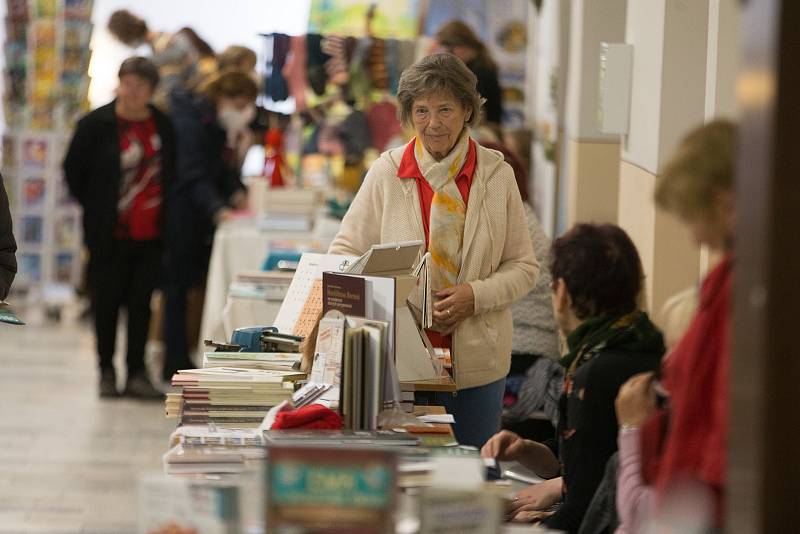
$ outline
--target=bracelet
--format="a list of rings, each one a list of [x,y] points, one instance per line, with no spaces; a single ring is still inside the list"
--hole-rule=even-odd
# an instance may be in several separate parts
[[[632,432],[638,430],[638,425],[626,424],[622,424],[619,430],[620,434],[624,434]]]

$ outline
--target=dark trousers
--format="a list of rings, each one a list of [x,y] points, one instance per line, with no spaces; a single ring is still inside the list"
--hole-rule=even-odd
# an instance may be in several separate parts
[[[161,263],[161,245],[156,241],[114,240],[111,251],[102,258],[90,257],[89,282],[94,313],[97,348],[101,370],[112,370],[119,313],[121,306],[127,307],[127,364],[128,376],[145,371],[144,354],[148,335],[151,313],[150,302],[153,291],[158,281]]]
[[[163,372],[163,378],[168,381],[178,370],[195,367],[190,358],[187,319],[189,289],[201,285],[207,273],[211,250],[211,245],[196,243],[191,245],[175,246],[168,253],[166,281],[163,288],[164,308],[163,332],[165,344],[165,362]]]

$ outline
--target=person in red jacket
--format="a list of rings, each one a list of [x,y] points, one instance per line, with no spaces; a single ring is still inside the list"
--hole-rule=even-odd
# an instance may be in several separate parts
[[[727,121],[715,121],[695,130],[686,137],[663,171],[663,178],[656,192],[656,202],[662,208],[680,218],[692,231],[697,241],[722,254],[723,258],[707,277],[702,286],[698,310],[686,334],[664,363],[660,385],[666,394],[665,409],[656,409],[658,382],[652,373],[639,374],[622,387],[616,403],[620,425],[620,468],[617,501],[623,532],[636,532],[652,521],[671,526],[678,531],[700,531],[711,528],[722,528],[725,490],[726,442],[728,430],[728,386],[733,268],[734,194],[733,180],[736,143],[736,127]]]

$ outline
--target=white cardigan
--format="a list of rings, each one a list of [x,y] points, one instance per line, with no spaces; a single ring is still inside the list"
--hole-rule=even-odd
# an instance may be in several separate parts
[[[540,268],[533,251],[522,202],[513,171],[499,152],[482,147],[477,144],[477,165],[469,194],[464,235],[462,263],[458,281],[472,285],[475,299],[475,314],[458,325],[453,335],[452,350],[455,382],[460,390],[488,384],[505,377],[509,371],[513,328],[509,305],[525,296],[533,288]],[[374,244],[425,239],[418,189],[415,180],[398,178],[397,173],[406,146],[385,152],[371,166],[360,189],[342,222],[341,229],[328,250],[332,254],[362,255]]]

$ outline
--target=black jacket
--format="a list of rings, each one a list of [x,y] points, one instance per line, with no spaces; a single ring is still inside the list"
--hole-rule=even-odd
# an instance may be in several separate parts
[[[618,425],[614,404],[619,389],[629,378],[638,373],[657,370],[663,351],[648,353],[631,352],[612,348],[607,348],[600,351],[593,359],[578,367],[571,390],[563,392],[560,402],[560,420],[557,431],[559,439],[548,443],[561,460],[564,483],[566,490],[563,502],[555,514],[542,523],[549,528],[577,534],[588,508],[603,477],[608,460],[617,450]]]
[[[183,89],[170,94],[170,106],[177,139],[177,151],[176,178],[171,189],[171,196],[176,202],[189,204],[194,212],[206,223],[211,223],[218,210],[226,206],[230,198],[236,191],[245,189],[240,177],[240,171],[230,160],[225,130],[219,126],[213,105],[205,99]]]
[[[0,175],[0,300],[5,299],[7,296],[17,271],[17,264],[15,254],[17,247],[13,232],[12,219],[10,211],[8,198]]]
[[[87,114],[78,123],[63,164],[65,178],[72,196],[79,202],[83,209],[84,240],[94,260],[106,258],[112,252],[113,233],[118,217],[117,208],[121,179],[120,144],[118,134],[118,122],[114,101]],[[163,113],[150,106],[161,142],[163,207],[162,214],[167,214],[168,194],[174,178],[175,160],[175,136],[171,122]]]

